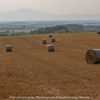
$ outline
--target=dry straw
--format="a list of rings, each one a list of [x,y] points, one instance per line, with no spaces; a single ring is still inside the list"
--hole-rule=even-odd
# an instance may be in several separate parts
[[[6,52],[12,51],[12,46],[10,45],[6,45]]]
[[[51,42],[55,42],[55,37],[52,37],[51,40]]]
[[[91,49],[93,50],[88,50],[86,54],[86,62],[90,64],[95,64],[100,63],[100,49]]]
[[[52,34],[49,34],[49,38],[53,37],[52,36]]]
[[[42,39],[42,44],[46,44],[46,39]]]
[[[51,45],[47,45],[48,49],[48,52],[53,52],[54,51],[54,47],[53,44],[49,44]]]

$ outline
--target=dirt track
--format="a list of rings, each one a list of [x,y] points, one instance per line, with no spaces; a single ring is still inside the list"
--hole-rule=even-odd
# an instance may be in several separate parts
[[[88,49],[100,49],[100,36],[95,33],[78,33],[76,34],[58,34],[52,35],[55,37],[56,41],[57,42],[51,43],[50,38],[46,35],[31,36],[21,37],[16,37],[0,38],[0,97],[1,99],[10,100],[10,96],[40,96],[89,96],[91,100],[94,98],[95,100],[99,100],[100,96],[100,64],[87,64],[85,59],[85,55]],[[54,44],[55,52],[47,52],[47,45],[48,44]],[[12,52],[6,52],[5,46],[8,44],[12,45]],[[42,44],[42,39],[43,39],[46,38],[48,43],[46,44]]]

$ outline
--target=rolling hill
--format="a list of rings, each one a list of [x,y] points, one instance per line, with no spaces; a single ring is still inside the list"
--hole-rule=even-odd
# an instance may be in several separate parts
[[[4,13],[0,14],[0,21],[16,21],[31,20],[100,20],[100,14],[72,14],[58,15],[53,14],[45,13],[31,9],[25,9],[22,8],[18,9],[14,11]]]

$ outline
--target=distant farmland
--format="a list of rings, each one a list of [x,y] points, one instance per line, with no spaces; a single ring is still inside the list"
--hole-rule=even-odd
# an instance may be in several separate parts
[[[56,40],[56,42],[52,43],[48,35],[39,35],[20,37],[12,37],[0,38],[0,99],[3,100],[14,100],[9,98],[11,97],[9,96],[25,96],[23,97],[30,96],[47,96],[45,97],[52,96],[77,96],[88,96],[91,98],[85,100],[99,100],[100,98],[100,64],[87,64],[86,62],[85,55],[88,49],[100,49],[100,35],[99,35],[95,33],[78,33],[74,34],[53,34]],[[54,46],[55,52],[48,52],[47,47],[48,44],[53,44]],[[6,45],[10,45],[8,44],[12,45],[12,52],[6,52]],[[46,39],[45,38],[47,39],[47,44],[42,44],[42,39]],[[57,99],[51,99],[54,100],[59,100]],[[25,99],[20,99],[23,100],[27,100]],[[75,99],[71,99],[69,100],[73,100]],[[82,99],[80,100],[84,100],[86,99]]]

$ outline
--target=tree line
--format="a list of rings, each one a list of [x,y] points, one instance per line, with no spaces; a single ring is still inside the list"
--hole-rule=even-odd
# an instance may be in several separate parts
[[[13,35],[18,35],[31,34],[43,34],[56,33],[62,33],[75,32],[85,32],[86,30],[86,28],[88,29],[89,28],[94,28],[91,26],[88,27],[88,28],[83,26],[82,25],[74,24],[69,24],[65,25],[61,25],[48,27],[43,28],[39,28],[35,30],[33,29],[32,31],[28,32],[27,33],[22,31],[23,32],[14,32],[14,29],[12,29],[12,31],[8,29],[4,31],[2,31],[0,32],[0,36]],[[98,29],[100,28],[100,26],[97,27],[93,27]],[[24,25],[23,27],[25,27]]]
[[[63,25],[58,25],[60,26],[56,26],[52,27],[53,26],[44,28],[39,28],[38,30],[34,30],[29,33],[31,34],[42,34],[47,33],[45,34],[52,33],[62,33],[60,32],[68,33],[69,32],[67,26]]]

